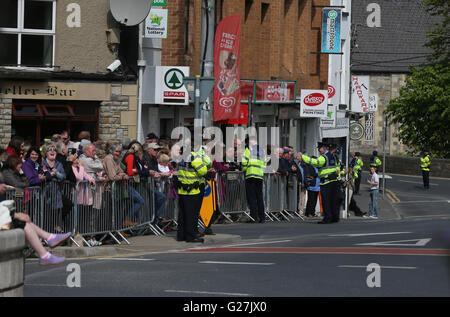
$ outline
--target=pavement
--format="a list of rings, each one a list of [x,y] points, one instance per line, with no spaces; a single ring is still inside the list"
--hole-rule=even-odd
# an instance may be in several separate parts
[[[119,244],[105,244],[101,246],[89,247],[78,247],[74,244],[71,246],[62,246],[49,250],[55,255],[70,258],[107,257],[145,254],[161,252],[166,252],[172,250],[179,250],[197,247],[210,247],[215,245],[232,244],[240,242],[244,238],[240,235],[221,233],[216,232],[216,235],[204,235],[204,243],[189,243],[176,241],[176,231],[172,231],[163,236],[158,236],[151,234],[141,236],[137,236],[126,238],[131,243],[127,245],[124,241]],[[393,206],[388,198],[382,198],[382,193],[380,192],[378,200],[379,214],[378,220],[394,220],[403,218]],[[361,183],[360,193],[354,197],[361,211],[368,212],[369,200],[369,187]],[[364,221],[369,221],[369,218],[355,217],[352,211],[347,219],[341,219],[340,223]],[[317,222],[321,218],[305,218],[304,221],[299,218],[291,220],[291,222],[298,222],[299,226],[303,223]],[[221,232],[226,231],[227,226],[234,225],[240,226],[240,222],[231,224],[214,224],[211,228],[220,228]],[[332,225],[340,225],[338,224],[329,224]]]

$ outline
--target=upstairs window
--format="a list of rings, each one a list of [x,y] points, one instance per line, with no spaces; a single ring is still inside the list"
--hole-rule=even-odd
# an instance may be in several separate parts
[[[49,67],[53,67],[54,57],[55,23],[56,4],[56,0],[0,0],[0,66]]]

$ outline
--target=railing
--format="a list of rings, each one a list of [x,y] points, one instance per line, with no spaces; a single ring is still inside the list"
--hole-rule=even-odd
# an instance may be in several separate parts
[[[90,246],[86,239],[92,236],[102,236],[101,241],[109,236],[117,243],[130,243],[122,232],[132,230],[134,234],[140,235],[145,234],[149,231],[156,235],[164,235],[166,230],[176,227],[178,215],[178,198],[174,184],[173,179],[165,177],[157,179],[150,178],[131,178],[127,180],[111,182],[99,182],[94,185],[84,181],[80,181],[75,184],[67,181],[61,182],[54,181],[37,186],[20,189],[16,188],[7,190],[6,199],[14,200],[18,211],[26,212],[34,223],[43,229],[50,232],[70,232],[81,235],[86,245]],[[274,173],[264,175],[264,195],[265,213],[268,220],[273,221],[288,221],[297,217],[303,219],[300,212],[299,195],[300,189],[295,175],[285,176]],[[251,218],[246,197],[244,173],[234,172],[227,172],[216,175],[215,180],[217,191],[217,209],[230,223],[234,217],[239,220],[243,217]],[[72,236],[72,240],[77,246],[81,245]]]

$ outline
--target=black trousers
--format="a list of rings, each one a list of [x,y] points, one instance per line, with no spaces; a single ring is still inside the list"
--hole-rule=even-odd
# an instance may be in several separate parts
[[[322,204],[324,216],[323,221],[326,222],[335,222],[339,221],[340,206],[339,197],[339,190],[340,190],[338,181],[334,181],[327,184],[320,186],[320,190],[322,198]]]
[[[249,178],[245,180],[245,182],[247,201],[250,209],[250,213],[251,217],[257,221],[264,221],[265,219],[264,207],[263,184],[263,179]]]
[[[424,188],[428,189],[429,187],[429,171],[422,170],[423,182]]]
[[[198,223],[199,215],[203,199],[203,195],[201,193],[196,195],[179,195],[179,209],[178,220],[177,241],[187,241],[195,239],[198,237]]]
[[[357,194],[359,192],[360,186],[362,176],[361,173],[362,175],[361,171],[358,175],[358,178],[355,179],[355,187],[354,194]]]
[[[315,209],[317,204],[318,196],[319,191],[312,191],[308,190],[307,193],[308,197],[307,199],[307,203],[305,213],[306,216],[315,214]]]

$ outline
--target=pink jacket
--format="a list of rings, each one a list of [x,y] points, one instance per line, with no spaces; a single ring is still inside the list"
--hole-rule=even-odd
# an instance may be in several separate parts
[[[84,183],[81,183],[77,188],[78,192],[77,194],[77,198],[78,204],[83,205],[92,205],[94,199],[90,186]],[[86,173],[84,167],[80,165],[77,167],[72,166],[72,169],[77,181],[83,181],[94,182],[94,180],[90,175]]]

